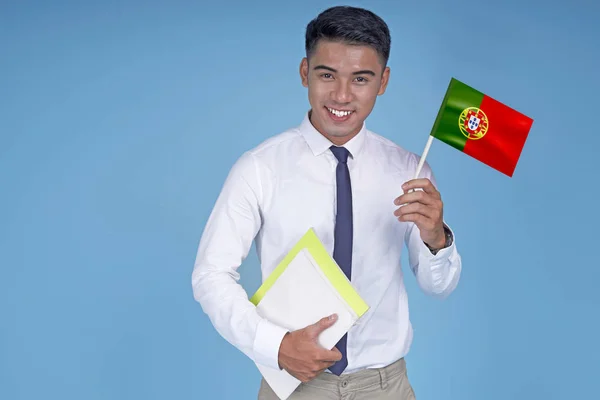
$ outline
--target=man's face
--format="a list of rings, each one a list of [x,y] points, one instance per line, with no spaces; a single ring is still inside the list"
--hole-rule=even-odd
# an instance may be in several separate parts
[[[300,66],[300,73],[303,85],[308,88],[308,94],[311,107],[311,121],[314,127],[331,141],[338,145],[345,143],[357,134],[360,130],[364,121],[372,111],[378,95],[382,95],[385,91],[389,77],[389,66],[384,69],[377,52],[370,47],[351,45],[335,42],[320,40],[310,60],[303,59]]]

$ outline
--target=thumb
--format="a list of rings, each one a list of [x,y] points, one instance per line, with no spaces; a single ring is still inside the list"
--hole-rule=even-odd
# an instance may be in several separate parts
[[[332,315],[323,318],[314,324],[313,325],[313,329],[311,329],[311,333],[316,337],[323,331],[328,328],[332,326],[337,320],[337,316],[336,314],[332,314]]]

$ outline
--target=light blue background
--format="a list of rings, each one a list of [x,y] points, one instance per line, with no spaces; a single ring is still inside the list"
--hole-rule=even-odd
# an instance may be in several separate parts
[[[191,273],[199,236],[230,166],[243,151],[300,122],[309,105],[298,75],[306,23],[324,8],[338,3],[328,1],[276,2],[127,2],[3,1],[0,8],[0,399],[145,399],[255,399],[260,377],[253,364],[218,335],[191,295]],[[415,340],[406,362],[418,399],[598,399],[600,274],[598,251],[598,89],[600,18],[597,2],[497,1],[438,1],[369,1],[349,3],[368,7],[386,19],[392,31],[391,82],[367,123],[371,129],[420,154],[450,78],[455,77],[536,119],[512,180],[440,142],[434,142],[428,159],[435,171],[445,203],[445,217],[455,231],[465,268],[458,290],[444,303],[421,294],[411,276],[407,278]],[[241,268],[243,286],[252,294],[260,284],[255,253]]]

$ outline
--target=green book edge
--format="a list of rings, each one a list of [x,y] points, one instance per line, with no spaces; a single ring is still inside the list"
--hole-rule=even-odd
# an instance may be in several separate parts
[[[263,283],[250,300],[254,305],[258,305],[261,300],[294,258],[302,249],[307,249],[315,260],[317,264],[332,285],[341,296],[350,306],[359,318],[370,308],[352,286],[333,258],[330,256],[312,228],[307,231],[307,232],[296,244]]]

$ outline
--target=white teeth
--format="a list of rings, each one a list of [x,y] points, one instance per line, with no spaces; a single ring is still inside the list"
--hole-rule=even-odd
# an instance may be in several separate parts
[[[343,117],[348,115],[352,113],[354,111],[340,111],[330,108],[328,108],[329,112],[330,112],[338,117]]]

